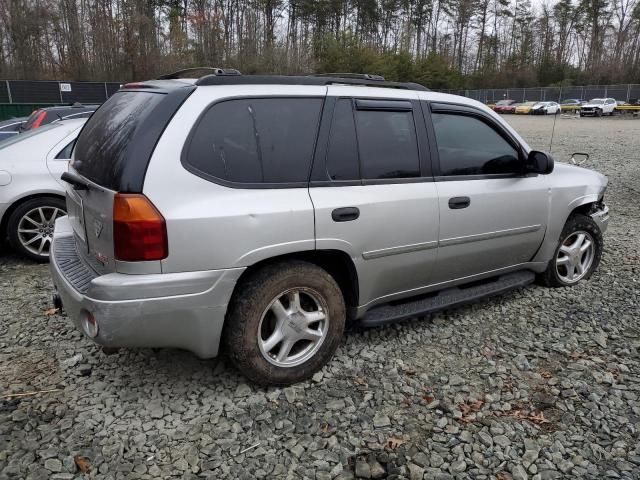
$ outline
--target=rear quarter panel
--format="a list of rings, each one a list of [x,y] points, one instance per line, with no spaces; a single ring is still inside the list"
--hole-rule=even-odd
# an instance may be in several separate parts
[[[315,249],[313,206],[306,188],[241,189],[222,186],[199,177],[185,169],[181,163],[181,153],[190,130],[207,105],[223,98],[254,96],[312,96],[324,96],[327,88],[271,85],[236,87],[218,86],[200,87],[187,99],[171,121],[157,145],[148,167],[143,189],[144,194],[151,200],[165,218],[168,232],[169,255],[162,263],[162,272],[192,271],[250,266],[262,260],[286,253]]]

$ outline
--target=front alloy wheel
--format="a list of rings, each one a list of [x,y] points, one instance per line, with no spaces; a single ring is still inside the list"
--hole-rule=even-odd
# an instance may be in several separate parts
[[[602,254],[603,246],[603,240],[601,231],[598,225],[590,216],[576,213],[571,215],[565,224],[553,257],[545,271],[539,275],[539,280],[543,285],[554,287],[572,286],[583,280],[589,279],[598,265]]]
[[[577,231],[569,236],[562,244],[557,252],[556,261],[556,270],[559,277],[562,281],[568,284],[578,283],[589,271],[595,257],[595,243],[591,235],[585,231]]]

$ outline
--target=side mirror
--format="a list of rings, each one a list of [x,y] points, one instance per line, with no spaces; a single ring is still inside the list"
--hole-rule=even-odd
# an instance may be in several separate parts
[[[549,154],[539,151],[532,150],[528,155],[526,169],[526,173],[548,174],[552,172],[554,168],[554,162],[553,157]]]
[[[573,153],[570,160],[572,164],[577,165],[581,165],[586,162],[590,158],[589,154],[585,153],[584,153],[577,152]]]

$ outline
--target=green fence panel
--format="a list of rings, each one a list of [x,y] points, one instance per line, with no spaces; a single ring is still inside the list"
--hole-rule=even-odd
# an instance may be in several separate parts
[[[33,111],[39,108],[45,107],[54,106],[53,104],[8,104],[0,104],[0,121],[16,117],[21,117],[30,115]]]

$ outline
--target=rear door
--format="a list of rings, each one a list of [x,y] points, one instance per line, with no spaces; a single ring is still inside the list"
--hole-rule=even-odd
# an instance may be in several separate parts
[[[546,180],[543,175],[523,175],[525,155],[517,143],[499,123],[483,112],[466,107],[447,104],[431,104],[431,112],[425,102],[425,114],[431,118],[430,131],[438,152],[438,161],[433,164],[439,200],[440,227],[438,260],[433,282],[438,283],[490,272],[530,261],[543,241],[548,214],[550,195]]]
[[[137,262],[133,265],[115,260],[114,255],[112,219],[114,195],[118,192],[133,193],[141,191],[146,167],[145,159],[151,153],[142,151],[146,144],[152,143],[151,149],[155,146],[153,122],[149,120],[160,107],[167,94],[163,93],[140,91],[119,91],[103,104],[87,122],[80,134],[73,150],[73,158],[68,171],[79,176],[88,183],[88,189],[79,191],[67,185],[67,204],[79,251],[92,267],[101,274],[116,271],[126,272],[132,269],[143,269],[144,273],[160,272],[160,262]]]
[[[405,97],[371,98],[356,93],[358,89],[334,86],[329,88],[329,96],[325,109],[309,192],[315,208],[316,248],[324,250],[342,250],[350,255],[358,271],[359,287],[359,304],[363,305],[395,296],[405,296],[428,284],[434,267],[437,251],[438,221],[437,193],[430,174],[426,135],[422,113],[412,92],[404,92]]]

